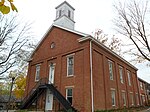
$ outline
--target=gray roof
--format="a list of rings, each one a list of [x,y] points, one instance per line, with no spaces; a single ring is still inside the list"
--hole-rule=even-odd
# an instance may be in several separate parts
[[[61,5],[66,4],[71,8],[74,10],[76,10],[66,1],[63,2],[54,9],[56,9],[61,6]]]

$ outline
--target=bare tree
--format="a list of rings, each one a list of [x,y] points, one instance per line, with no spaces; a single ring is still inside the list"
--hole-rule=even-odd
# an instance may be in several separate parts
[[[116,38],[114,34],[112,37],[108,37],[108,35],[103,32],[104,31],[100,29],[96,29],[93,33],[93,37],[98,40],[98,41],[106,46],[111,50],[118,54],[119,55],[121,55],[121,39],[120,41],[117,37]]]
[[[30,42],[32,36],[30,30],[30,25],[26,23],[25,24],[21,23],[18,22],[17,17],[18,16],[8,15],[0,15],[0,75],[4,74],[6,72],[10,69],[16,66],[17,66],[24,61],[26,61],[25,59],[29,56],[29,52],[32,50],[27,46],[31,43]]]
[[[116,17],[114,22],[116,27],[117,27],[117,31],[130,39],[133,43],[135,47],[136,48],[130,48],[128,51],[130,54],[135,56],[138,58],[136,58],[139,62],[143,60],[148,60],[150,63],[150,44],[149,46],[150,36],[149,38],[150,34],[149,27],[150,27],[148,22],[149,18],[146,18],[149,16],[148,1],[144,1],[144,0],[141,1],[135,0],[131,1],[129,1],[123,4],[121,3],[120,3],[116,6],[115,4],[115,9],[116,9],[118,13],[118,17]]]

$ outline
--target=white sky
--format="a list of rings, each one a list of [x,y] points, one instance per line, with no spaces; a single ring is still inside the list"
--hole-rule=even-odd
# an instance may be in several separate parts
[[[91,34],[95,29],[99,28],[103,30],[105,34],[107,34],[111,36],[116,33],[113,29],[114,26],[113,25],[112,21],[115,15],[115,10],[114,12],[113,4],[115,3],[114,0],[66,0],[67,2],[75,8],[75,12],[74,19],[76,23],[75,24],[75,30],[89,34]],[[13,0],[16,2],[14,2],[19,11],[19,15],[26,21],[28,21],[32,23],[33,28],[33,32],[35,32],[36,37],[39,41],[40,40],[49,27],[52,25],[54,18],[55,20],[56,14],[55,7],[57,6],[65,0]],[[150,82],[150,68],[145,67],[145,66],[141,64],[139,65],[134,65],[139,69],[138,72],[138,76],[143,79],[149,82]]]

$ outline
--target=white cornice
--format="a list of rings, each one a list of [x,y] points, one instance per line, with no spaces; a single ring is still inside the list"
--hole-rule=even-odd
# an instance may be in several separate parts
[[[89,34],[89,36],[78,39],[79,42],[83,42],[88,40],[92,40],[94,42],[107,51],[113,55],[118,58],[122,61],[126,63],[128,65],[136,70],[139,70],[137,68],[127,61],[117,54],[104,45],[97,40],[91,36]]]

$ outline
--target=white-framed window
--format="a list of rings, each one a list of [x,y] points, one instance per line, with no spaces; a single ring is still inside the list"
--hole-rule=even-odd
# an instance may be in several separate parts
[[[123,106],[126,106],[126,96],[125,92],[122,92],[122,98]]]
[[[131,105],[134,105],[134,101],[133,94],[131,91],[130,93]]]
[[[74,56],[72,55],[68,56],[67,57],[67,76],[73,76],[74,74]]]
[[[56,63],[50,63],[49,68],[49,83],[55,84],[54,83],[54,79],[55,75],[54,77],[55,71],[55,67]]]
[[[131,86],[131,72],[129,71],[127,71],[128,81],[129,86]]]
[[[39,81],[40,77],[40,64],[37,64],[36,67],[35,80],[35,81]]]
[[[143,90],[143,86],[142,82],[140,82],[140,86],[141,90]]]
[[[115,106],[116,104],[115,93],[115,89],[111,89],[111,94],[112,106]]]
[[[109,71],[110,80],[113,80],[113,63],[110,59],[109,61],[108,59]]]
[[[120,77],[120,81],[123,85],[124,82],[123,77],[123,70],[122,66],[119,66],[119,71]]]
[[[137,92],[136,95],[136,104],[139,105],[139,96]]]
[[[68,102],[72,105],[73,97],[73,89],[71,88],[66,88],[66,98]]]
[[[145,95],[142,95],[142,104],[145,104]]]

